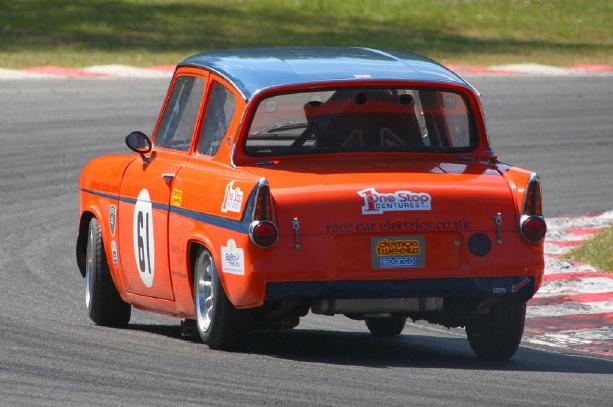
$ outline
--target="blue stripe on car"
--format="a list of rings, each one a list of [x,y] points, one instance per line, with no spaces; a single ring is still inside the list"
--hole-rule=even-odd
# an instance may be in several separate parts
[[[162,210],[196,220],[204,223],[234,231],[241,233],[248,233],[249,225],[248,217],[244,215],[241,221],[233,220],[213,215],[176,207],[171,207],[168,205],[155,202],[152,202],[152,208]],[[97,191],[88,189],[81,189],[81,191],[105,198],[133,204],[137,203],[137,199]],[[245,212],[249,214],[253,204],[250,196]]]

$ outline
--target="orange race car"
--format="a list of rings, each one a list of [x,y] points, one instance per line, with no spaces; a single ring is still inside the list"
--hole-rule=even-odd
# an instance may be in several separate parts
[[[537,174],[500,163],[490,147],[477,90],[458,76],[437,63],[417,55],[362,48],[273,48],[224,51],[191,56],[178,65],[151,139],[140,131],[126,136],[127,146],[138,154],[104,156],[87,163],[80,177],[80,224],[76,247],[78,266],[86,281],[86,303],[90,318],[97,324],[119,326],[129,323],[131,306],[184,319],[182,329],[196,331],[210,348],[227,348],[252,328],[292,328],[309,312],[363,320],[372,334],[382,336],[400,335],[408,316],[452,327],[465,326],[470,345],[480,358],[506,359],[515,353],[523,333],[526,303],[540,287],[544,266],[542,241],[547,228],[541,210],[541,189]]]

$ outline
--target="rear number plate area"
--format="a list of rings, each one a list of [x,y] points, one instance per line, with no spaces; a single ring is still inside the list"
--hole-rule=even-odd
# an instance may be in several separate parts
[[[425,268],[426,248],[424,236],[378,236],[376,237],[371,237],[371,268],[376,269],[409,268]]]

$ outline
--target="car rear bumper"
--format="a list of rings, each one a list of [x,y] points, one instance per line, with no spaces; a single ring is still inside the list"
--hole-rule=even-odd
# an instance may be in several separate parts
[[[266,301],[301,300],[332,299],[404,298],[421,297],[470,298],[513,297],[521,301],[526,301],[531,298],[535,290],[535,282],[534,277],[520,276],[510,277],[472,278],[449,278],[427,279],[393,280],[319,281],[284,282],[270,282],[266,283],[265,297]]]

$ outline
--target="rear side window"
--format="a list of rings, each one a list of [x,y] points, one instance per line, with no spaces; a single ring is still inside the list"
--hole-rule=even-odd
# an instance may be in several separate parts
[[[197,149],[198,153],[211,156],[215,155],[223,138],[226,133],[235,110],[236,102],[234,95],[220,83],[214,81],[208,100],[204,123],[202,127]]]
[[[198,77],[188,76],[179,76],[175,82],[170,98],[163,115],[155,140],[155,146],[182,151],[187,151],[190,146],[202,96],[204,89],[204,79]]]

